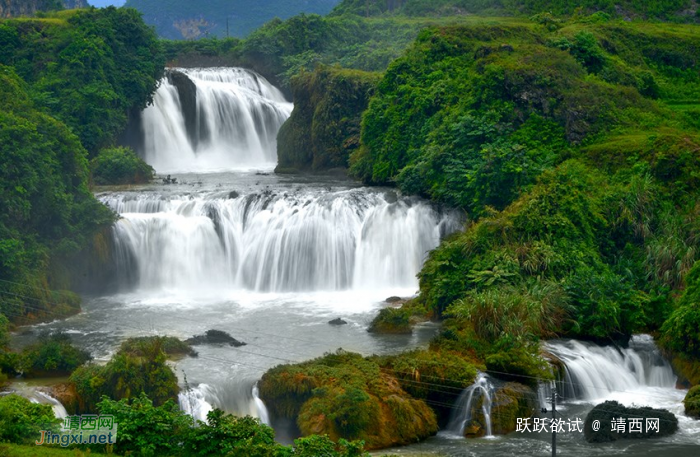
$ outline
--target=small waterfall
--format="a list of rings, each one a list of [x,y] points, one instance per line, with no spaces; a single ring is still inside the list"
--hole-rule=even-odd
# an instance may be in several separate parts
[[[494,386],[486,373],[479,373],[473,385],[465,389],[461,394],[456,403],[459,406],[453,412],[448,427],[449,431],[460,436],[464,436],[466,428],[472,423],[480,411],[483,416],[483,426],[486,430],[486,437],[492,437],[492,427],[491,414],[492,402],[494,394]]]
[[[46,393],[39,390],[35,387],[20,383],[14,383],[12,386],[12,391],[0,393],[0,395],[15,394],[23,397],[29,400],[33,403],[39,404],[50,405],[56,418],[63,419],[68,416],[67,410],[65,408],[59,401]]]
[[[264,424],[270,425],[269,413],[264,403],[260,398],[257,383],[250,387],[249,382],[236,384],[229,383],[223,386],[214,386],[203,383],[179,394],[178,399],[180,409],[197,420],[202,421],[207,421],[207,414],[215,408],[221,409],[227,413],[239,416],[248,416],[257,417]]]
[[[173,289],[177,290],[226,289],[275,292],[330,291],[353,289],[413,288],[417,286],[416,276],[428,251],[437,247],[441,236],[458,228],[459,220],[451,214],[440,214],[425,202],[410,198],[390,199],[382,193],[359,189],[333,192],[310,191],[278,194],[268,191],[229,199],[228,192],[177,196],[114,194],[105,195],[100,199],[122,216],[114,228],[117,269],[127,287],[154,290]]]
[[[293,105],[287,102],[281,92],[261,76],[251,71],[239,68],[210,68],[206,69],[170,69],[154,96],[154,103],[142,112],[143,149],[140,153],[144,159],[160,173],[262,168],[273,168],[276,162],[276,136],[280,127],[291,113]]]
[[[564,398],[571,400],[598,401],[613,396],[619,397],[624,394],[651,388],[675,388],[676,378],[670,365],[662,356],[649,335],[634,335],[630,341],[628,348],[619,348],[611,346],[599,346],[594,344],[572,340],[568,341],[553,341],[545,344],[545,348],[561,360],[565,365],[565,375],[557,387]]]
[[[261,422],[267,425],[271,425],[268,411],[263,401],[259,396],[259,391],[257,383],[253,387],[252,393],[253,399],[255,404],[257,415]]]
[[[199,421],[206,422],[208,413],[213,410],[212,405],[205,399],[211,390],[209,385],[203,383],[198,386],[185,391],[181,391],[178,395],[178,401],[181,412],[182,411]]]

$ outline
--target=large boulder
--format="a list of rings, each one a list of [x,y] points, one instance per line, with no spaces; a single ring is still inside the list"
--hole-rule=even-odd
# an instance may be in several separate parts
[[[413,398],[403,390],[398,380],[382,370],[375,360],[340,350],[336,353],[301,364],[279,366],[268,371],[262,378],[259,384],[261,398],[267,405],[273,420],[295,420],[302,435],[327,435],[334,440],[341,438],[363,440],[367,450],[384,448],[416,442],[435,434],[438,429],[436,414],[424,401]]]
[[[691,388],[684,399],[685,413],[687,416],[697,418],[695,419],[700,419],[700,385]]]
[[[673,413],[662,409],[654,409],[650,407],[626,407],[615,401],[607,401],[596,406],[588,413],[584,425],[584,437],[589,442],[598,443],[615,441],[621,439],[644,439],[660,437],[674,434],[678,429],[678,420]],[[631,424],[641,422],[641,430],[637,431]],[[649,422],[654,423],[658,421],[658,428],[649,427]],[[624,427],[619,426],[624,423]]]

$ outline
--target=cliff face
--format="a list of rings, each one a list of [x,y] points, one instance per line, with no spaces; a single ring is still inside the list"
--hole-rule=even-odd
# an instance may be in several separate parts
[[[0,18],[6,18],[20,16],[30,16],[39,11],[46,11],[64,8],[66,9],[85,8],[89,6],[86,0],[0,0]]]

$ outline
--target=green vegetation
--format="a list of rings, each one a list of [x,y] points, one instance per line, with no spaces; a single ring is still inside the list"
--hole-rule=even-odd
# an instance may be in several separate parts
[[[683,402],[685,409],[685,415],[700,419],[700,384],[690,389],[687,394]]]
[[[39,337],[37,342],[23,349],[21,356],[20,370],[25,376],[30,377],[53,375],[64,375],[69,374],[92,358],[90,354],[73,346],[69,335],[62,333],[55,333],[51,334],[43,333]]]
[[[75,385],[81,412],[93,412],[97,410],[99,402],[103,396],[117,400],[134,398],[144,393],[157,405],[164,405],[170,400],[176,400],[179,389],[176,375],[167,364],[165,349],[174,347],[170,338],[155,338],[124,342],[122,347],[106,365],[84,365],[71,374],[70,381]]]
[[[334,9],[333,14],[355,14],[363,16],[386,15],[427,16],[435,15],[442,16],[449,15],[472,14],[503,16],[512,15],[529,15],[543,12],[556,15],[576,15],[598,13],[597,17],[619,16],[643,19],[656,19],[686,22],[697,20],[691,11],[692,1],[684,0],[649,1],[645,0],[588,0],[573,2],[562,0],[502,0],[498,1],[488,0],[344,0]]]
[[[120,184],[140,184],[150,182],[154,177],[155,173],[153,168],[142,159],[138,157],[132,149],[125,147],[115,147],[101,150],[96,157],[92,159],[90,163],[94,182],[99,185]]]
[[[432,346],[465,351],[468,347],[496,376],[524,381],[523,376],[547,377],[550,370],[539,356],[538,339],[565,336],[604,341],[625,341],[634,332],[659,330],[675,307],[674,294],[696,280],[688,272],[697,259],[697,177],[699,135],[695,124],[676,103],[700,92],[699,61],[692,53],[700,46],[700,35],[695,27],[614,22],[599,16],[556,21],[556,28],[540,16],[528,22],[434,28],[423,31],[405,55],[392,63],[378,86],[362,119],[361,146],[351,156],[351,172],[369,183],[397,185],[404,193],[417,194],[467,210],[472,220],[465,231],[446,240],[430,256],[420,274],[421,293],[417,301],[447,319],[444,333]],[[670,349],[691,353],[699,322],[687,297],[662,329]]]
[[[128,110],[141,110],[149,101],[163,72],[164,62],[159,42],[135,10],[108,8],[42,14],[42,18],[20,18],[0,21],[0,187],[0,312],[18,324],[68,315],[79,311],[79,296],[63,290],[71,287],[72,275],[79,277],[78,273],[65,265],[76,265],[76,255],[99,241],[104,229],[115,220],[114,214],[94,198],[88,186],[90,179],[88,157],[104,147],[111,147],[126,125]]]
[[[18,444],[26,444],[33,443],[40,435],[39,430],[48,430],[57,429],[60,421],[55,417],[51,406],[33,403],[29,400],[14,394],[0,396],[0,443],[6,442],[10,442]]]
[[[260,394],[275,417],[295,419],[302,435],[327,435],[334,440],[341,438],[362,440],[369,450],[414,442],[428,437],[437,431],[437,422],[435,414],[423,401],[412,398],[398,384],[392,375],[383,371],[377,360],[363,358],[359,355],[340,351],[333,354],[328,354],[321,358],[295,365],[283,365],[269,370],[260,381]]]
[[[403,308],[386,308],[382,309],[369,325],[368,331],[372,333],[389,334],[408,334],[412,333],[411,314],[409,310],[402,307]]]
[[[313,72],[302,71],[290,81],[296,106],[289,120],[282,127],[278,135],[278,170],[294,169],[299,170],[310,169],[347,168],[350,153],[359,146],[360,123],[361,117],[380,78],[379,74],[333,67],[318,66]]]

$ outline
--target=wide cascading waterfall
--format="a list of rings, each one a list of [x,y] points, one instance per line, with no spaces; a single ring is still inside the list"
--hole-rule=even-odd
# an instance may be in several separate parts
[[[545,348],[565,364],[565,376],[557,386],[561,395],[570,400],[596,401],[609,398],[622,399],[629,394],[633,396],[648,388],[675,388],[676,378],[670,365],[663,357],[649,335],[634,335],[627,348],[619,348],[612,346],[602,346],[573,340],[567,341],[554,341],[546,343]],[[540,397],[549,398],[550,394],[544,393]]]
[[[479,373],[474,383],[463,391],[458,399],[447,429],[452,433],[463,437],[467,429],[478,414],[479,420],[484,422],[482,425],[487,437],[492,437],[492,425],[491,414],[494,392],[494,387],[488,375],[484,373]]]
[[[169,69],[155,95],[153,104],[144,110],[142,116],[143,148],[140,152],[144,159],[160,173],[246,169],[272,169],[276,162],[276,136],[280,127],[291,113],[293,105],[285,100],[284,95],[261,76],[251,71],[239,68],[210,68],[206,69]]]
[[[352,289],[416,288],[416,276],[428,251],[437,246],[441,236],[458,228],[458,220],[450,214],[440,214],[428,204],[417,199],[389,197],[386,193],[356,189],[334,192],[322,191],[293,193],[264,191],[231,198],[229,192],[216,192],[193,195],[167,196],[148,194],[108,194],[100,199],[123,216],[114,227],[117,268],[123,278],[130,288],[158,290],[238,289],[260,292],[289,292],[332,291]]]

